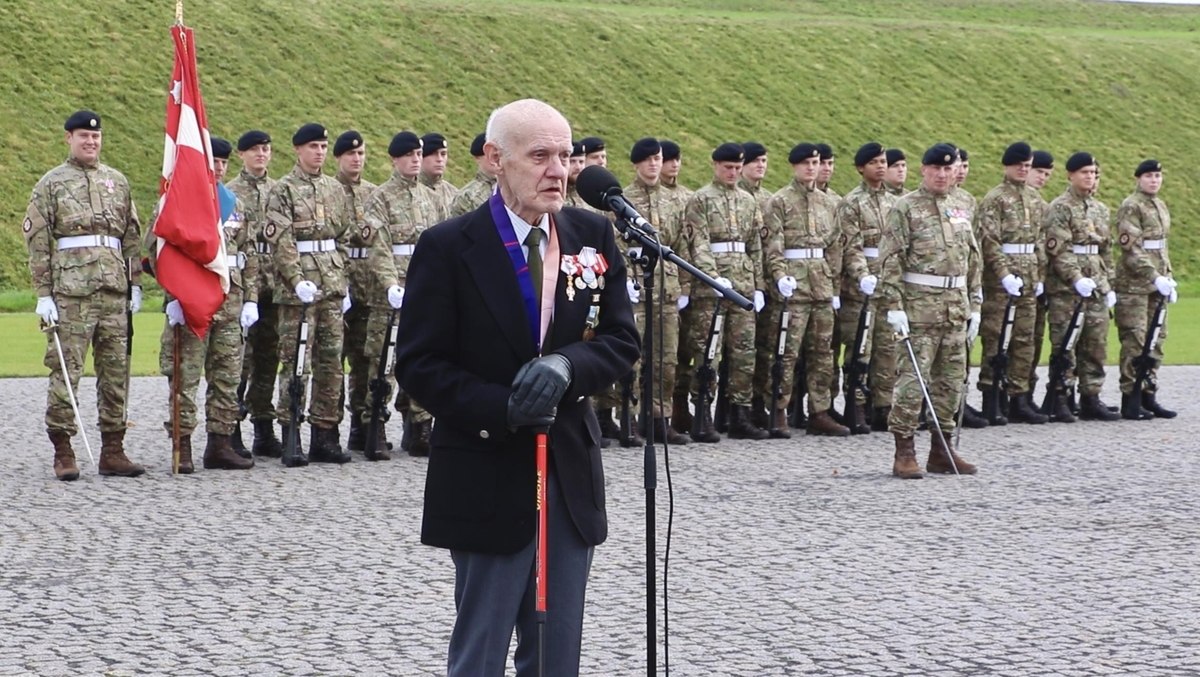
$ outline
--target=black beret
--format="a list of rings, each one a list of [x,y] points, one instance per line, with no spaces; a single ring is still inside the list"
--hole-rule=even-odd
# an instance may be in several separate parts
[[[885,154],[885,150],[879,142],[869,142],[861,146],[855,155],[854,162],[856,167],[861,167],[866,165],[872,160],[881,155]]]
[[[583,147],[585,155],[605,150],[605,144],[602,138],[596,137],[586,137],[579,142]]]
[[[1033,169],[1053,169],[1054,165],[1054,157],[1050,152],[1043,150],[1035,150],[1032,154]]]
[[[585,155],[583,143],[577,140],[572,142],[572,148],[571,157],[582,157]]]
[[[1098,164],[1090,153],[1084,152],[1077,152],[1070,157],[1065,165],[1068,172],[1074,172],[1086,167]]]
[[[317,123],[307,123],[298,129],[292,139],[293,146],[300,146],[315,141],[327,140],[327,131],[323,126]]]
[[[630,154],[630,159],[631,163],[637,164],[648,158],[657,154],[661,151],[661,144],[655,139],[651,137],[639,139],[632,147]]]
[[[210,141],[213,157],[217,159],[223,159],[228,160],[232,152],[232,146],[229,141],[218,137],[211,137]]]
[[[442,134],[430,132],[421,137],[423,152],[426,154],[431,154],[442,149],[449,148],[445,138]]]
[[[662,150],[664,161],[679,159],[681,155],[681,150],[678,144],[669,140],[662,140],[660,143]]]
[[[762,144],[752,141],[743,143],[742,145],[744,152],[744,162],[749,163],[763,156],[767,155],[767,149]]]
[[[1162,165],[1157,159],[1147,159],[1140,163],[1137,167],[1134,174],[1135,177],[1139,177],[1146,173],[1162,171]]]
[[[806,143],[797,144],[789,153],[789,163],[794,165],[809,159],[820,157],[820,150],[816,144]]]
[[[956,157],[956,151],[955,147],[947,143],[939,143],[929,148],[925,153],[922,160],[923,165],[942,166],[950,166],[954,164]]]
[[[68,117],[64,124],[64,130],[70,132],[79,129],[86,129],[96,131],[101,131],[101,119],[99,115],[91,111],[85,110],[80,110]]]
[[[258,130],[252,130],[243,134],[238,140],[237,147],[237,151],[246,151],[257,145],[271,143],[271,137],[265,132]]]
[[[415,150],[422,148],[422,141],[416,134],[410,131],[401,131],[394,136],[389,145],[388,151],[390,156],[394,158],[403,156]]]
[[[742,146],[736,143],[724,143],[717,147],[713,152],[711,156],[712,160],[718,162],[744,162],[745,151]]]
[[[821,161],[833,159],[835,157],[832,148],[828,144],[818,143],[816,145],[819,151],[819,157]]]
[[[1031,146],[1027,143],[1023,141],[1018,141],[1007,147],[1002,157],[1002,165],[1007,166],[1020,164],[1033,159],[1033,152]]]
[[[486,133],[480,133],[473,140],[470,148],[470,152],[473,157],[482,157],[484,154],[484,145],[486,141]]]
[[[333,153],[336,158],[343,154],[352,150],[359,148],[363,145],[363,138],[359,132],[353,130],[342,133],[337,139],[333,148]]]
[[[969,154],[967,150],[960,147],[957,150],[959,158],[961,161],[965,162],[969,161]]]
[[[889,149],[886,151],[887,165],[890,167],[901,161],[906,161],[906,155],[901,149]]]

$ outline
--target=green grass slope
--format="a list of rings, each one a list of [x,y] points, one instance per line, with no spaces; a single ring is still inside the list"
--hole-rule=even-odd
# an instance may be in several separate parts
[[[188,0],[185,19],[197,32],[201,81],[213,134],[234,138],[250,126],[268,129],[278,140],[273,176],[291,167],[290,133],[302,122],[318,119],[335,132],[356,127],[369,139],[369,179],[387,177],[386,142],[397,129],[444,132],[452,141],[451,180],[461,185],[474,170],[465,148],[494,106],[524,95],[547,99],[568,114],[579,136],[598,133],[609,141],[617,174],[629,177],[625,148],[643,134],[674,138],[685,148],[684,181],[694,185],[708,180],[707,154],[722,141],[757,139],[773,151],[767,185],[776,189],[790,178],[785,152],[799,140],[827,140],[839,150],[841,165],[833,186],[843,193],[857,182],[849,157],[861,141],[877,139],[915,153],[937,140],[951,140],[973,151],[970,189],[980,196],[999,180],[998,158],[1005,144],[1022,137],[1060,157],[1082,148],[1097,153],[1106,171],[1101,196],[1113,209],[1132,187],[1131,169],[1147,155],[1162,159],[1169,170],[1164,195],[1174,211],[1173,260],[1183,277],[1197,269],[1200,177],[1191,158],[1200,141],[1200,11],[1189,8],[1059,0],[945,0],[885,2],[874,0],[517,0],[509,2],[450,0]],[[29,287],[20,225],[30,189],[42,173],[65,157],[60,123],[70,111],[91,107],[105,117],[104,159],[130,176],[143,217],[152,209],[161,163],[165,93],[172,59],[168,30],[174,7],[168,0],[6,0],[0,9],[0,289]],[[1063,189],[1061,170],[1046,191],[1049,198]]]

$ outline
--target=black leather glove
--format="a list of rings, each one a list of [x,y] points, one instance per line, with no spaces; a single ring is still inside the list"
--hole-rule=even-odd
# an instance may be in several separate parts
[[[572,369],[568,359],[558,354],[552,354],[533,360],[521,367],[512,384],[513,393],[509,401],[510,418],[514,405],[525,418],[533,418],[547,415],[554,410],[566,391],[571,381]]]
[[[521,412],[515,403],[516,395],[514,392],[509,399],[507,413],[507,424],[510,429],[515,430],[522,427],[541,427],[548,428],[554,423],[556,415],[556,408],[552,408],[548,414],[536,416],[529,416]]]

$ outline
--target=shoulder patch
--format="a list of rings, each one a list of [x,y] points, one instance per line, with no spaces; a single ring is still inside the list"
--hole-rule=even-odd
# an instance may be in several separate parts
[[[266,237],[271,238],[275,237],[276,231],[276,227],[274,223],[268,223],[264,229],[264,233]]]
[[[365,224],[361,231],[361,238],[365,241],[370,239],[372,231],[371,226]]]
[[[1046,244],[1047,249],[1052,250],[1057,247],[1057,239],[1052,237],[1047,239]]]
[[[1129,233],[1122,233],[1119,238],[1120,244],[1124,246],[1129,244],[1131,238]]]
[[[22,226],[23,232],[28,233],[32,230],[32,222],[30,218],[26,217],[24,221]]]

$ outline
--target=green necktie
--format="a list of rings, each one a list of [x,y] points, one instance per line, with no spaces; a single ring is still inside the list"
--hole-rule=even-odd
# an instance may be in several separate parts
[[[538,227],[533,227],[523,242],[528,248],[527,262],[537,302],[537,308],[541,308],[543,277],[543,261],[540,249],[540,245],[545,233]]]

